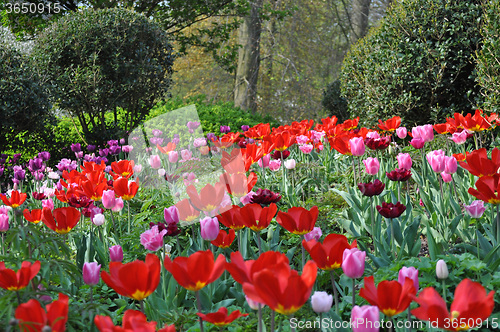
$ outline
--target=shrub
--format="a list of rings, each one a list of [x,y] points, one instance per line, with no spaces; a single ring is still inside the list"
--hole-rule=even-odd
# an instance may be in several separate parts
[[[9,152],[21,148],[36,151],[40,146],[40,141],[46,134],[45,130],[47,125],[53,118],[49,113],[50,105],[44,87],[35,71],[27,65],[27,61],[26,57],[13,48],[5,44],[0,49],[0,152]]]
[[[484,21],[481,32],[483,37],[483,45],[480,51],[477,52],[476,61],[477,59],[477,81],[481,87],[481,92],[484,96],[484,109],[488,111],[498,112],[500,103],[500,22],[498,18],[500,15],[500,0],[492,0],[485,3]]]
[[[351,116],[359,116],[367,123],[373,123],[382,118],[398,115],[409,125],[439,121],[455,112],[470,112],[480,101],[479,87],[475,84],[475,66],[472,56],[478,48],[482,38],[479,29],[479,24],[482,12],[481,1],[441,0],[408,0],[394,3],[379,27],[355,44],[344,60],[341,75],[342,91],[348,101]]]
[[[338,118],[338,122],[340,123],[348,119],[349,115],[347,101],[341,94],[341,84],[339,80],[336,80],[328,85],[323,93],[322,105],[325,109],[329,111],[329,116],[335,116]]]
[[[32,56],[35,64],[45,76],[52,86],[51,96],[58,107],[69,112],[79,120],[86,138],[89,142],[98,143],[119,136],[135,127],[143,120],[158,99],[163,97],[169,86],[173,60],[172,50],[166,34],[160,26],[151,20],[139,14],[123,9],[108,9],[104,10],[89,10],[73,13],[55,22],[40,35],[34,47]],[[118,108],[125,110],[124,124],[118,124]],[[105,118],[106,113],[113,113],[113,122],[107,122]]]

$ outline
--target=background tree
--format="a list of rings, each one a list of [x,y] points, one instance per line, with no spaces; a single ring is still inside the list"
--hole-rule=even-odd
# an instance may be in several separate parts
[[[76,12],[57,21],[43,32],[36,41],[32,55],[35,65],[51,85],[51,94],[58,107],[68,111],[80,121],[83,132],[89,141],[97,142],[122,136],[124,131],[130,131],[140,123],[159,98],[163,97],[169,87],[173,61],[172,50],[166,35],[160,26],[142,15],[125,9],[106,9]],[[106,117],[106,113],[112,113],[111,117]]]
[[[386,118],[398,113],[410,125],[427,123],[437,121],[454,112],[468,112],[474,109],[481,99],[478,87],[475,82],[475,64],[472,56],[480,46],[482,40],[479,29],[482,11],[481,1],[435,0],[410,0],[394,3],[378,29],[371,31],[368,36],[356,43],[344,60],[341,75],[342,91],[348,102],[351,117],[361,116],[365,123],[374,123],[380,118]]]

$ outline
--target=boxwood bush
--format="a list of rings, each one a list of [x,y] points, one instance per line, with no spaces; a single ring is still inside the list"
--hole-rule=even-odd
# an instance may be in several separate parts
[[[354,45],[344,60],[341,73],[342,91],[348,101],[351,117],[360,116],[366,125],[376,123],[377,119],[400,115],[408,125],[421,124],[437,121],[454,112],[470,112],[480,103],[481,97],[475,81],[475,64],[473,56],[480,45],[482,40],[480,29],[482,9],[480,0],[465,1],[459,0],[408,0],[395,2],[378,28],[374,29],[363,39]]]

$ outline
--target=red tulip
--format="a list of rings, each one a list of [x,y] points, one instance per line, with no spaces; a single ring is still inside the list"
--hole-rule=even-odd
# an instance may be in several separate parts
[[[210,242],[215,246],[225,249],[230,247],[235,238],[235,233],[234,229],[231,229],[227,232],[223,231],[225,230],[220,230],[218,235],[216,239]]]
[[[119,294],[140,301],[152,294],[158,286],[160,279],[160,273],[161,267],[159,258],[154,254],[147,254],[145,262],[138,260],[124,264],[120,262],[110,262],[109,267],[110,272],[101,271],[101,277],[105,283]]]
[[[214,264],[214,258],[213,253],[209,250],[205,251],[198,251],[188,257],[177,257],[172,262],[168,256],[164,259],[164,265],[167,271],[169,271],[180,285],[188,290],[197,291],[219,278],[224,271],[225,259],[223,255],[219,255]]]
[[[259,231],[264,229],[268,227],[271,221],[274,217],[277,211],[277,206],[273,203],[268,207],[263,208],[260,204],[252,203],[254,204],[248,204],[241,208],[239,212],[242,219],[246,227],[250,228],[254,231]]]
[[[21,193],[17,190],[13,190],[11,193],[10,198],[8,198],[4,195],[0,195],[0,199],[2,200],[4,204],[13,208],[17,208],[18,207],[24,203],[27,197],[27,193]]]
[[[343,260],[343,254],[345,249],[351,249],[357,247],[356,239],[350,246],[348,243],[347,239],[344,235],[336,234],[328,234],[322,243],[315,240],[306,241],[303,239],[302,244],[320,269],[325,270],[333,270],[341,267]]]
[[[253,277],[255,274],[263,269],[268,268],[275,270],[289,266],[289,261],[285,254],[272,251],[261,253],[257,260],[250,260],[244,261],[240,252],[235,252],[231,253],[231,262],[226,263],[226,269],[231,275],[235,281],[241,284],[253,282]]]
[[[455,291],[454,299],[449,312],[445,302],[433,287],[429,287],[420,292],[419,296],[413,300],[421,306],[412,310],[411,313],[420,320],[430,320],[432,326],[450,331],[457,331],[466,330],[480,326],[491,314],[495,305],[494,300],[494,290],[487,294],[483,286],[468,279],[465,279],[460,282]]]
[[[473,188],[472,187],[468,189],[468,193],[472,195],[478,199],[488,203],[495,204],[500,204],[500,174],[496,174],[493,176],[483,176],[478,179],[475,184],[477,189]]]
[[[72,207],[63,207],[61,208],[57,208],[52,211],[48,208],[44,208],[42,212],[42,220],[45,225],[52,230],[60,234],[66,234],[72,230],[76,225],[80,219],[81,214],[76,208]]]
[[[414,286],[413,282],[410,278],[406,278],[402,286],[398,281],[389,281],[385,280],[379,283],[376,289],[374,282],[374,276],[364,277],[364,288],[361,289],[359,295],[368,301],[371,305],[375,305],[387,316],[391,317],[400,313],[407,309],[417,291]]]
[[[317,206],[313,206],[310,210],[300,207],[294,207],[290,208],[287,212],[279,212],[276,219],[279,224],[291,233],[299,235],[303,235],[308,233],[312,231],[317,220],[318,215],[319,211]]]
[[[261,139],[265,136],[269,135],[271,131],[269,122],[265,124],[261,123],[260,123],[248,129],[244,134],[246,137],[254,139]]]
[[[265,205],[268,206],[273,203],[276,203],[280,201],[282,197],[279,193],[275,193],[269,190],[270,189],[265,189],[259,188],[255,194],[250,198],[250,202],[253,203],[257,203],[261,205]]]
[[[94,318],[94,322],[99,331],[104,332],[132,332],[136,331],[147,332],[156,332],[156,322],[147,322],[147,318],[142,312],[135,310],[127,310],[123,316],[122,327],[114,325],[110,317],[106,316],[96,315]],[[160,332],[175,332],[175,325],[169,325],[157,331]]]
[[[220,223],[221,223],[225,226],[236,231],[244,228],[245,226],[244,221],[241,217],[239,212],[241,208],[237,205],[233,205],[232,208],[218,215],[217,216],[218,219]]]
[[[15,317],[19,323],[19,327],[22,332],[40,332],[45,331],[44,327],[50,327],[50,331],[57,332],[64,332],[66,328],[66,324],[68,317],[68,305],[69,299],[67,295],[59,293],[59,299],[46,306],[47,310],[45,311],[37,300],[32,299],[25,303],[19,305],[15,312]]]
[[[32,223],[36,224],[40,222],[42,218],[42,209],[34,209],[32,210],[24,209],[23,214],[26,220]]]
[[[492,176],[497,173],[500,166],[500,151],[497,147],[493,149],[491,155],[491,159],[487,157],[487,152],[485,148],[483,148],[466,154],[466,161],[461,161],[460,164],[461,167],[467,170],[473,175],[480,177],[485,176]]]
[[[229,324],[238,318],[248,316],[248,314],[243,314],[238,310],[232,312],[228,316],[228,311],[226,307],[221,307],[217,312],[205,314],[199,313],[196,314],[203,320],[213,324],[219,327],[224,326]]]
[[[218,208],[224,197],[225,189],[225,185],[219,182],[213,186],[208,184],[200,190],[199,195],[194,185],[191,185],[186,188],[186,192],[189,196],[191,204],[197,209],[203,211],[211,211]]]
[[[0,262],[0,287],[6,289],[6,290],[17,291],[26,287],[29,283],[38,273],[40,269],[40,261],[36,261],[33,263],[27,261],[23,261],[20,269],[16,272],[11,269],[7,269],[4,262]]]
[[[379,118],[378,122],[379,120],[378,128],[379,126],[380,130],[392,132],[396,130],[401,124],[401,117],[397,116],[395,116],[383,122]]]
[[[114,179],[121,177],[130,178],[133,174],[134,173],[133,169],[135,164],[133,160],[119,160],[121,161],[116,161],[111,163],[112,173],[111,173]]]
[[[137,193],[139,186],[137,182],[135,181],[130,181],[126,178],[125,177],[121,177],[113,181],[113,187],[116,195],[120,197],[124,200],[131,200]],[[102,198],[102,193],[101,196]]]

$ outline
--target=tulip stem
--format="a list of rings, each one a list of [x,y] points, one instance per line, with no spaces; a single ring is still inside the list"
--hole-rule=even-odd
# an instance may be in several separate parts
[[[259,253],[260,256],[262,252],[261,247],[261,242],[260,231],[255,232],[257,233],[257,242]]]
[[[240,228],[238,231],[238,250],[241,254],[242,251],[241,244],[241,235],[242,231]]]
[[[353,291],[352,292],[352,305],[353,309],[356,304],[355,299],[356,295],[355,288],[356,280],[354,277],[352,280]]]
[[[258,332],[262,332],[263,331],[262,320],[262,306],[259,302],[258,307]]]
[[[475,221],[476,225],[476,238],[477,254],[478,260],[480,260],[480,253],[479,236],[479,221],[476,217]]]
[[[330,275],[333,289],[335,305],[335,309],[337,316],[339,313],[338,296],[338,292],[336,288],[336,284],[335,279],[333,272],[333,270],[330,270]]]
[[[92,306],[93,303],[93,288],[95,287],[91,286],[90,289],[90,302]]]
[[[394,237],[394,232],[393,219],[391,218],[388,220],[390,221],[391,235],[391,254],[395,260],[395,258]]]
[[[114,216],[112,210],[110,210],[112,223],[113,225],[113,229],[116,230],[116,228]]]
[[[377,235],[376,237],[375,224],[375,218],[374,209],[373,198],[371,195],[370,200],[370,206],[371,214],[370,212],[371,222],[371,226],[372,238],[374,250],[375,255],[377,255],[377,246],[375,242],[375,239],[379,240],[378,239]]]
[[[197,304],[197,308],[200,314],[201,312],[202,314],[201,306],[201,302],[200,298],[199,291],[195,291],[196,298]],[[202,332],[204,331],[203,326],[203,321],[201,317],[199,317],[200,328],[200,332]]]
[[[407,329],[408,332],[411,332],[411,324],[412,326],[411,322],[412,320],[411,316],[410,307],[408,307],[407,312],[407,319],[409,323],[410,321],[409,327]]]
[[[296,331],[295,326],[295,324],[290,324],[291,326],[291,331],[294,332]],[[294,317],[293,313],[290,317],[290,322]]]
[[[500,221],[499,208],[499,204],[496,204],[496,211],[497,215],[496,218],[496,222],[497,240],[497,246],[500,242]]]
[[[305,249],[303,245],[301,245],[302,257],[302,270],[304,269],[305,261]],[[302,244],[302,241],[304,241],[304,235],[300,235],[301,239],[300,243]]]
[[[445,279],[442,279],[442,287],[443,299],[445,302],[446,304],[446,290]]]
[[[270,331],[273,332],[274,332],[275,328],[275,311],[273,310],[271,310],[270,328]]]
[[[20,296],[19,291],[16,291],[17,298],[18,302],[18,305],[21,305],[21,300]]]
[[[356,171],[355,164],[355,160],[354,158],[356,157],[352,156],[352,164],[353,170],[354,184],[355,188],[357,186]]]
[[[127,206],[128,222],[128,234],[130,235],[131,228],[130,211],[130,203],[128,199],[127,202]]]

